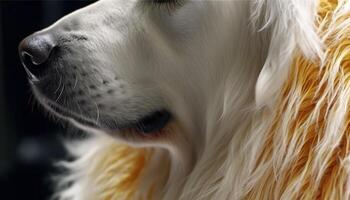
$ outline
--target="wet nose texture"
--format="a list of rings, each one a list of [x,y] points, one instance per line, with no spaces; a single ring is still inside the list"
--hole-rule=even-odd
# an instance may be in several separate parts
[[[30,36],[21,41],[18,48],[21,61],[28,75],[31,80],[36,80],[46,71],[48,67],[47,63],[53,50],[56,46],[55,42],[52,35],[45,33],[47,34],[34,34]]]

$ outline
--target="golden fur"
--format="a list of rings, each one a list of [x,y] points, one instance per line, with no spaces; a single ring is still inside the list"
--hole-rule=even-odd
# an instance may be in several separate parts
[[[257,158],[252,176],[259,176],[249,188],[249,189],[242,199],[349,199],[349,150],[350,117],[349,113],[350,85],[350,26],[344,26],[344,22],[349,19],[350,13],[337,13],[339,9],[345,1],[322,0],[319,5],[317,22],[319,33],[325,45],[325,59],[320,61],[310,60],[297,52],[291,67],[291,71],[281,93],[274,115],[274,119],[270,127],[265,134],[265,141]]]

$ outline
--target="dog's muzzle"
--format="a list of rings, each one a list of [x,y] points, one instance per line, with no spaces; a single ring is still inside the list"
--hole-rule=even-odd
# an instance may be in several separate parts
[[[117,121],[103,115],[106,105],[101,105],[96,103],[102,96],[103,90],[99,91],[96,85],[89,85],[88,89],[77,86],[77,73],[76,66],[71,64],[63,58],[64,50],[60,48],[60,45],[55,35],[48,31],[36,33],[24,39],[19,46],[19,52],[20,58],[34,91],[35,95],[41,104],[60,117],[73,119],[83,125],[100,129],[109,129],[111,130],[132,128],[138,132],[148,133],[152,133],[161,129],[171,120],[171,114],[167,110],[160,108],[148,113],[144,113],[138,120],[126,121]],[[84,76],[84,74],[93,74],[90,68],[80,67],[83,74],[79,81],[80,85],[87,85],[88,75]],[[104,79],[102,84],[106,84],[114,80]],[[109,95],[109,91],[114,92],[111,88],[105,95]],[[90,90],[90,93],[83,90]],[[113,106],[109,111],[113,111]],[[75,84],[71,81],[76,80]]]

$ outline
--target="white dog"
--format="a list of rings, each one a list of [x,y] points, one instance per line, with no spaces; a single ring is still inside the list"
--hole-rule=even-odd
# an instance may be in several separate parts
[[[330,37],[338,38],[332,41],[341,41],[347,31],[349,22],[344,18],[350,10],[350,3],[346,0],[335,2],[328,0],[233,0],[102,0],[64,17],[53,25],[28,37],[20,43],[19,51],[35,95],[42,105],[56,116],[91,134],[89,138],[82,141],[69,142],[68,147],[76,161],[60,163],[70,171],[59,180],[56,198],[64,200],[133,199],[197,200],[202,199],[329,199],[348,198],[350,191],[348,185],[348,153],[334,154],[338,148],[347,150],[345,123],[347,119],[348,100],[344,100],[348,91],[346,79],[330,79],[337,76],[346,77],[347,72],[334,63],[327,65],[327,60],[345,60],[346,55],[329,58],[328,43]],[[321,94],[317,101],[307,104],[303,88],[313,85],[314,77],[327,77],[315,84],[320,90],[305,90]],[[308,75],[314,64],[330,70],[314,76]],[[323,109],[323,101],[333,105]],[[332,162],[337,155],[341,159],[337,162]],[[328,170],[340,168],[335,172]]]

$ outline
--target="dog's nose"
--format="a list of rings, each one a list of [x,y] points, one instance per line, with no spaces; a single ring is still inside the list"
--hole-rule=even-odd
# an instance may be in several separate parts
[[[42,75],[48,66],[46,63],[49,59],[51,53],[56,45],[52,35],[48,33],[37,33],[29,36],[20,42],[19,47],[19,53],[21,61],[30,79],[35,80]]]

